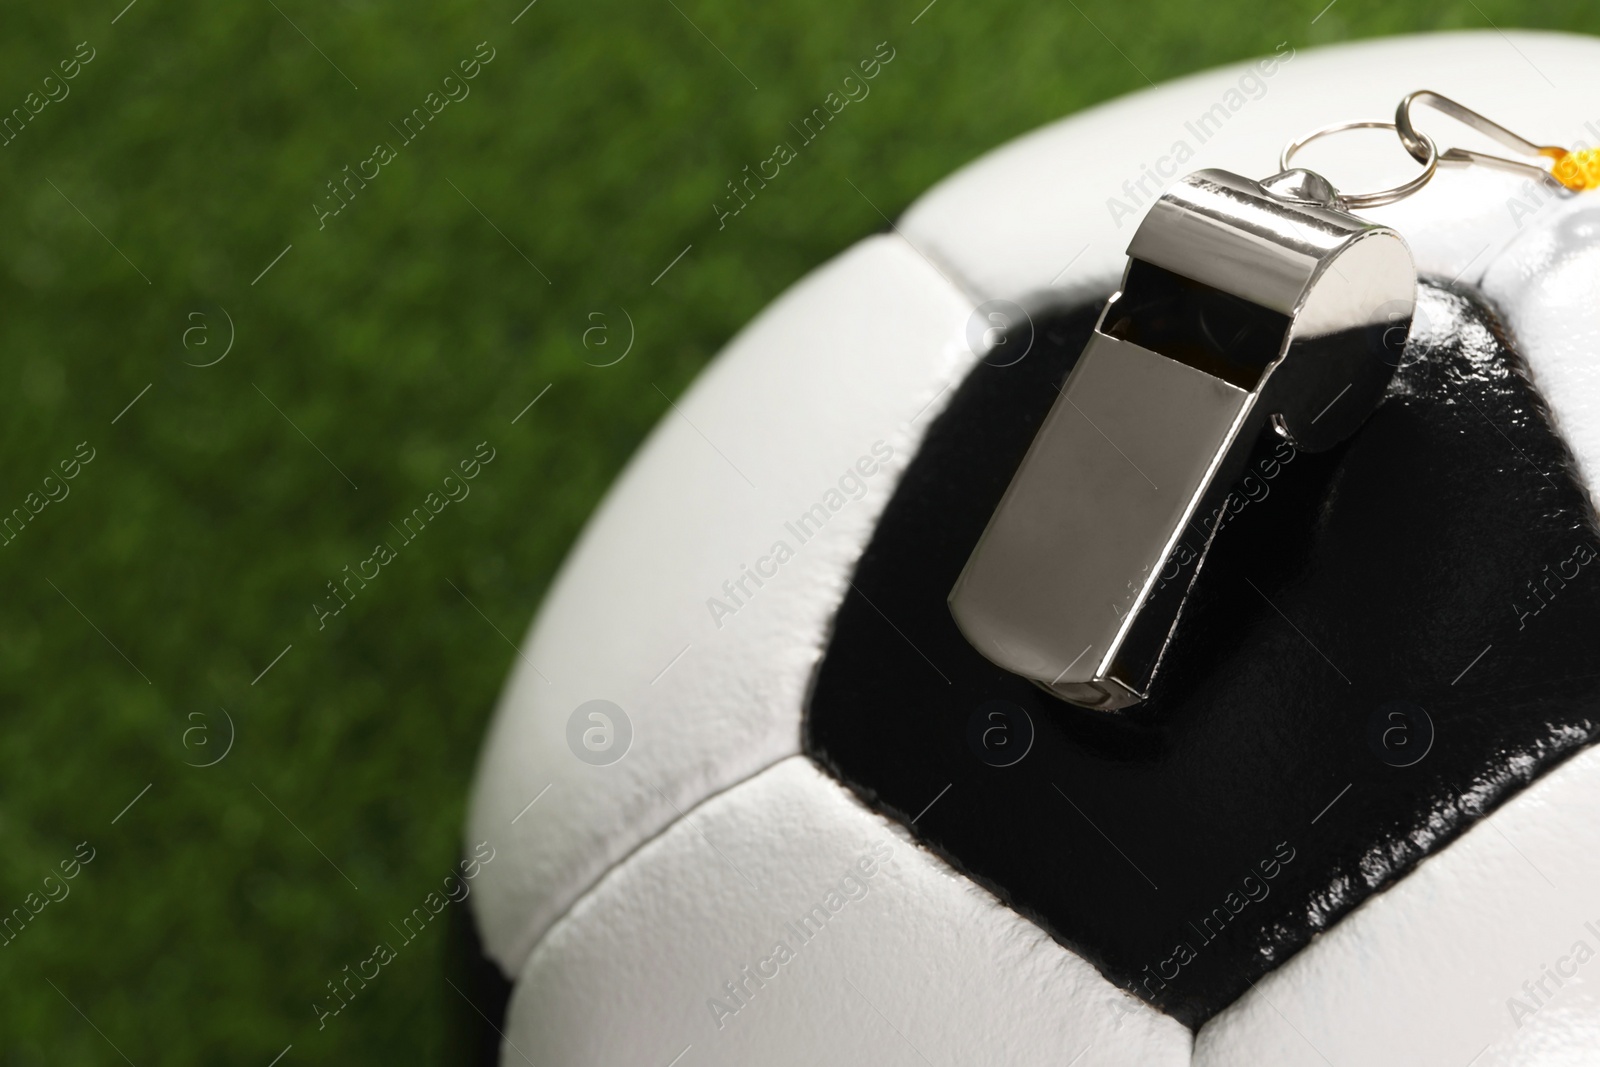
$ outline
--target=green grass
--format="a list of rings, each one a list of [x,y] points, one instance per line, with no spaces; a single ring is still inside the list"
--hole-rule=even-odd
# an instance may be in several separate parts
[[[1596,30],[1600,12],[1576,0],[1531,4],[1473,0],[1410,8],[1376,0],[1342,0],[1312,26],[1313,3],[994,4],[941,0],[911,25],[923,2],[837,4],[540,0],[511,25],[523,1],[412,4],[167,0],[112,1],[11,6],[0,19],[0,107],[18,106],[85,39],[97,55],[0,155],[0,510],[18,506],[83,441],[96,457],[0,554],[0,913],[18,906],[84,840],[97,855],[0,955],[0,1063],[67,1064],[135,1064],[266,1063],[292,1042],[285,1064],[451,1062],[464,1006],[445,982],[443,923],[405,950],[348,1010],[318,1031],[311,1003],[451,870],[479,738],[514,653],[497,631],[518,639],[585,515],[657,418],[729,335],[793,281],[883,222],[850,182],[892,215],[938,178],[1008,138],[1102,99],[1275,46],[1486,24]],[[897,51],[871,93],[721,231],[710,203],[883,40]],[[311,605],[483,440],[496,460],[323,631]],[[484,40],[496,56],[410,145],[390,129]],[[311,204],[382,140],[398,155],[322,230]],[[612,368],[586,365],[582,331],[621,306],[637,325],[633,353]],[[226,738],[223,707],[237,728],[231,753],[209,769]]]

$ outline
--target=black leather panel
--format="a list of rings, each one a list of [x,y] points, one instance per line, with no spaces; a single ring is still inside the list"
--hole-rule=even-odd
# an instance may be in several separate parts
[[[1033,351],[1011,367],[977,366],[930,429],[863,556],[813,686],[804,732],[807,750],[873,806],[908,824],[925,843],[1126,987],[1196,1027],[1342,915],[1457,835],[1518,788],[1598,735],[1600,674],[1593,652],[1600,616],[1593,518],[1564,448],[1490,314],[1468,294],[1423,286],[1419,330],[1385,403],[1349,443],[1316,456],[1264,441],[1192,593],[1149,702],[1121,714],[1075,709],[982,659],[956,631],[944,599],[1089,333],[1097,308],[1038,323]]]

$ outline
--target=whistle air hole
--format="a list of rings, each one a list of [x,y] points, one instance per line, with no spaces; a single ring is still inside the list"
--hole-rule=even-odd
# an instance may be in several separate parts
[[[1108,311],[1103,332],[1200,370],[1246,390],[1253,390],[1280,352],[1291,321],[1285,315],[1146,262],[1132,259],[1122,292]]]

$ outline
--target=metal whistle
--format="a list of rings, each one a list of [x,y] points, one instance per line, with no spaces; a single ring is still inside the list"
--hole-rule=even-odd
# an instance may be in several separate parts
[[[1397,232],[1348,214],[1330,183],[1309,171],[1289,170],[1259,183],[1221,170],[1202,170],[1179,181],[1154,204],[1132,239],[1126,272],[948,597],[960,631],[983,656],[1074,704],[1111,711],[1145,700],[1211,536],[1198,523],[1224,505],[1255,445],[1268,426],[1299,449],[1322,452],[1352,434],[1378,405],[1401,358],[1416,300],[1416,271],[1410,251]],[[1173,554],[1188,526],[1204,546],[1180,567]]]

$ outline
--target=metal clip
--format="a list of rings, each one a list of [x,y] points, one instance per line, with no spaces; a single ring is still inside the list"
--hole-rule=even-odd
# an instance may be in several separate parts
[[[1410,113],[1414,104],[1426,105],[1490,137],[1528,157],[1546,159],[1557,162],[1568,155],[1568,150],[1557,146],[1541,146],[1529,141],[1503,126],[1451,99],[1429,90],[1419,90],[1404,97],[1397,107],[1394,128],[1407,151],[1421,163],[1436,153],[1429,139],[1415,129]],[[1526,173],[1544,179],[1552,179],[1551,169],[1533,163],[1460,148],[1450,148],[1435,154],[1440,162],[1479,164]]]

